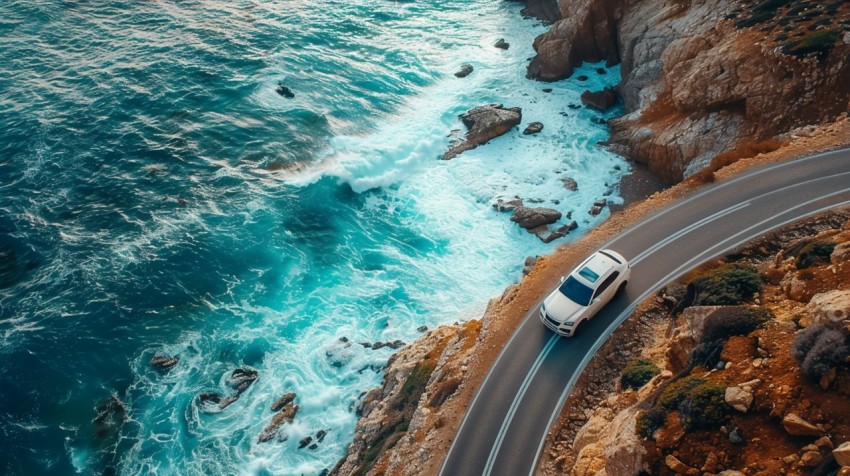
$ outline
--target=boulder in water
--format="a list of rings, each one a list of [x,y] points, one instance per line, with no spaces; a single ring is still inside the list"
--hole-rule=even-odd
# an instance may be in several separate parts
[[[601,91],[592,92],[588,90],[584,91],[581,96],[581,101],[589,107],[602,111],[606,111],[616,104],[617,100],[617,93],[611,88],[606,88]]]
[[[301,407],[289,403],[278,413],[274,416],[270,422],[261,433],[258,438],[258,443],[263,443],[269,441],[277,436],[282,425],[286,423],[291,423]]]
[[[226,382],[228,386],[234,390],[237,396],[244,392],[248,388],[258,379],[258,371],[248,368],[237,368],[232,373]]]
[[[506,108],[501,104],[490,104],[471,109],[459,117],[468,130],[463,141],[455,144],[442,156],[442,160],[450,160],[463,152],[474,148],[506,133],[521,122],[522,116],[521,107]]]
[[[542,131],[544,127],[544,125],[540,122],[532,122],[527,126],[523,132],[524,135],[527,135],[536,134]]]
[[[511,217],[511,221],[515,222],[521,227],[529,230],[554,223],[559,220],[562,216],[561,212],[548,208],[534,208],[521,206],[515,209]]]
[[[157,369],[163,370],[167,370],[175,366],[179,361],[179,357],[175,356],[171,356],[156,354],[151,358],[150,365]]]
[[[280,411],[282,409],[288,404],[293,402],[297,395],[293,392],[288,392],[275,401],[272,405],[271,410],[274,412]]]
[[[507,50],[510,46],[510,44],[505,41],[504,38],[500,38],[494,45],[495,47],[503,50]]]
[[[463,78],[467,76],[472,73],[474,69],[472,65],[468,64],[463,64],[460,68],[460,70],[453,74],[459,78]]]
[[[291,99],[295,97],[294,93],[291,90],[291,89],[283,85],[279,84],[276,88],[275,90],[279,95],[288,99]]]

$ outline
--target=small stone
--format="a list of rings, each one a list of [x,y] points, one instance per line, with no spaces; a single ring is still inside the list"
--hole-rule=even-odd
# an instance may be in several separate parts
[[[795,413],[790,413],[783,418],[783,426],[788,433],[795,436],[816,436],[820,437],[823,433],[820,429],[803,419]],[[850,450],[850,446],[848,446],[848,450]]]
[[[817,451],[807,451],[801,456],[799,464],[804,467],[814,467],[818,466],[822,462],[823,458],[821,454]]]
[[[510,44],[505,41],[504,38],[500,38],[494,45],[495,47],[500,49],[507,50],[510,46]]]
[[[716,473],[719,466],[719,461],[717,457],[713,452],[709,452],[703,465],[700,469],[700,471],[710,473]]]
[[[665,464],[673,471],[678,474],[694,475],[695,476],[700,474],[698,470],[687,465],[671,454],[665,458]]]
[[[577,181],[570,177],[566,177],[561,179],[562,184],[563,183],[564,187],[571,191],[576,191],[578,190],[578,186]]]
[[[588,76],[584,75],[580,75],[576,77],[577,81],[583,82],[588,80],[589,79]]]
[[[428,326],[424,325],[417,328],[417,330],[418,332],[423,333],[428,331]]]
[[[782,458],[782,461],[786,464],[790,464],[788,465],[795,463],[800,459],[798,455],[796,454],[791,454]]]
[[[815,441],[814,444],[815,445],[819,448],[825,448],[832,449],[834,448],[833,443],[829,437],[827,436],[823,436]]]
[[[746,442],[746,441],[740,433],[740,431],[737,427],[732,429],[729,433],[728,438],[731,443],[736,444],[742,444]]]
[[[542,92],[546,93],[550,93],[554,90],[551,88],[544,88],[543,87]]]
[[[807,444],[809,445],[805,445],[801,450],[802,452],[813,451],[819,451],[819,449],[816,445],[812,444]]]
[[[843,443],[834,449],[832,453],[835,458],[837,463],[841,466],[850,466],[850,441],[848,441]]]
[[[747,413],[748,410],[753,401],[753,396],[752,392],[740,387],[734,386],[732,387],[727,387],[725,391],[725,399],[726,403],[736,410],[742,413]]]
[[[607,74],[607,70],[604,68],[597,68],[596,71],[596,73],[602,75]]]

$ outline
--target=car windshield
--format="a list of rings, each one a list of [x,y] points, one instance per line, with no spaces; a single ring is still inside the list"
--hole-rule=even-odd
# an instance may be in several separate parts
[[[586,307],[590,302],[593,290],[580,282],[571,276],[559,287],[560,292],[573,301]]]

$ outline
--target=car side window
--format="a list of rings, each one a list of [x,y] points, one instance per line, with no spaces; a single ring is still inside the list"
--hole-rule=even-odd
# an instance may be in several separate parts
[[[607,278],[602,282],[594,295],[594,298],[598,297],[616,280],[619,275],[619,273],[615,271]]]

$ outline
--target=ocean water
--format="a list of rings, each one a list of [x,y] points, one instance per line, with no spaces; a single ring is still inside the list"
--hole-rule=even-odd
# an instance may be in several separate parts
[[[520,4],[495,0],[448,0],[443,2],[154,0],[128,3],[111,0],[3,0],[0,9],[0,474],[316,475],[335,464],[352,438],[360,393],[378,385],[391,349],[369,350],[358,343],[416,339],[417,328],[479,317],[487,301],[518,279],[525,256],[550,252],[568,239],[545,245],[490,206],[499,198],[523,197],[526,201],[572,213],[581,226],[570,239],[605,219],[586,212],[601,195],[618,202],[616,184],[627,164],[595,145],[608,136],[592,110],[571,108],[583,90],[616,83],[620,71],[589,64],[576,72],[589,78],[542,85],[524,78],[533,39],[546,27],[519,15]],[[524,108],[522,126],[451,161],[437,161],[464,110],[493,101]],[[235,368],[256,368],[260,378],[233,404],[217,414],[200,411],[196,397],[203,392],[229,393],[226,379]],[[274,441],[258,444],[257,437],[271,418],[271,402],[292,390],[302,410]],[[148,365],[154,354],[178,355],[180,363],[165,373]],[[329,432],[317,449],[298,449],[298,441],[323,429]],[[531,120],[544,122],[544,132],[532,137],[519,133]],[[464,80],[452,75],[466,61],[476,70]],[[294,90],[293,100],[275,94],[278,82]],[[579,191],[567,191],[560,179],[569,176],[579,183]],[[501,37],[512,45],[506,52],[491,46]]]

